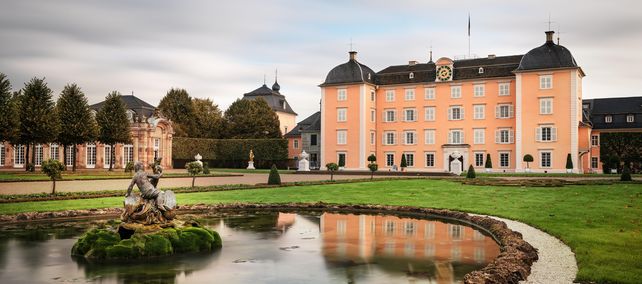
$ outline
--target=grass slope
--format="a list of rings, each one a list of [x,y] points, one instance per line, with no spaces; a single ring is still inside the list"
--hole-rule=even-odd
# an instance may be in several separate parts
[[[462,185],[456,182],[441,180],[402,180],[330,185],[308,186],[251,190],[178,194],[180,204],[249,202],[256,203],[314,202],[321,201],[330,203],[407,205],[450,209],[499,216],[521,221],[539,228],[559,238],[571,247],[576,254],[579,268],[577,281],[607,283],[637,283],[642,275],[642,239],[641,235],[642,203],[642,184],[628,184],[573,186],[555,188],[529,188]],[[0,204],[0,214],[36,211],[117,207],[122,206],[122,197],[21,203],[13,204]]]

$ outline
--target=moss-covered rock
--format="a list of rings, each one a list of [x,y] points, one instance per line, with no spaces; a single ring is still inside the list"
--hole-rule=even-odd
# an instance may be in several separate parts
[[[222,242],[218,233],[212,230],[206,228],[195,226],[180,228],[168,228],[159,230],[152,232],[141,230],[136,232],[128,239],[121,240],[119,234],[114,231],[107,229],[93,229],[89,231],[78,240],[72,249],[72,255],[84,257],[88,259],[98,260],[121,259],[135,259],[140,258],[166,256],[178,253],[191,253],[212,251],[222,246]]]

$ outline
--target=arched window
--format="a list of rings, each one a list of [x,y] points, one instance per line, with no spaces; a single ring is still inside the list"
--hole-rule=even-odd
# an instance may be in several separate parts
[[[484,68],[483,67],[479,67],[478,72],[479,74],[483,74],[484,72]]]
[[[414,72],[411,72],[409,75],[409,79],[414,79]]]

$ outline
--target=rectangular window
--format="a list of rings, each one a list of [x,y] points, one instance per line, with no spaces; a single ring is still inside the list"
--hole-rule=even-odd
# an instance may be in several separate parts
[[[316,146],[318,144],[317,135],[318,134],[311,134],[310,139],[310,145],[312,146]]]
[[[541,126],[537,128],[536,129],[536,134],[537,142],[547,142],[556,141],[556,136],[557,132],[555,127],[551,126]]]
[[[598,164],[599,162],[598,157],[591,157],[591,168],[593,169],[597,169],[599,164]]]
[[[88,143],[87,145],[86,143],[86,167],[89,168],[95,168],[96,162],[96,144],[92,143]]]
[[[509,144],[514,143],[514,132],[509,128],[501,128],[496,130],[496,143],[499,144]]]
[[[405,100],[407,101],[411,101],[415,100],[415,90],[413,89],[406,89],[405,92]]]
[[[500,83],[499,86],[499,96],[509,96],[510,94],[510,83]]]
[[[435,88],[433,87],[429,87],[431,88],[425,88],[425,99],[428,100],[434,100],[435,98]]]
[[[389,131],[385,132],[384,133],[384,145],[394,145],[396,142],[395,132]]]
[[[543,151],[541,152],[540,153],[540,167],[543,168],[550,168],[551,166],[552,157],[552,153],[548,151]]]
[[[386,90],[386,101],[389,102],[393,102],[395,99],[395,94],[394,90]]]
[[[433,152],[428,152],[430,153],[425,153],[426,163],[426,167],[435,167],[435,153]]]
[[[370,95],[371,101],[373,101],[373,103],[376,99],[376,94],[374,90],[371,90]]]
[[[414,131],[405,131],[404,134],[405,141],[404,142],[405,145],[412,145],[416,144],[416,132]]]
[[[74,151],[75,147],[74,145],[71,145],[67,146],[66,160],[65,162],[66,166],[73,166],[74,156]]]
[[[540,114],[552,114],[553,112],[553,99],[551,98],[540,98],[539,101],[540,110]]]
[[[370,122],[376,122],[376,112],[375,110],[371,110],[370,114],[371,114],[370,120],[372,121]]]
[[[384,122],[394,122],[396,118],[396,111],[394,110],[384,110]]]
[[[485,129],[481,128],[477,129],[473,129],[474,137],[474,144],[485,144]]]
[[[599,140],[599,135],[592,135],[591,138],[591,146],[598,147],[600,145]]]
[[[513,108],[512,104],[498,104],[496,107],[496,118],[502,119],[511,118],[513,117]]]
[[[4,144],[0,144],[0,166],[4,166],[5,164],[6,157],[5,154],[5,148]]]
[[[612,116],[610,115],[606,115],[605,118],[605,122],[608,123],[612,123]]]
[[[343,160],[346,164],[347,162],[346,157],[347,157],[346,153],[337,153],[337,162]]]
[[[501,152],[500,151],[499,156],[500,167],[506,168],[510,166],[510,153],[508,152]]]
[[[483,167],[484,165],[484,153],[476,153],[474,154],[475,158],[475,167]]]
[[[485,105],[473,105],[474,109],[474,119],[485,119]]]
[[[414,167],[414,153],[404,153],[404,154],[406,158],[406,162],[408,167]]]
[[[435,130],[431,129],[429,130],[425,130],[424,134],[425,138],[425,144],[426,144],[430,145],[435,144]]]
[[[127,163],[135,161],[134,160],[134,148],[132,144],[128,144],[123,146],[123,166],[126,166]]]
[[[293,140],[293,147],[294,149],[298,149],[299,147],[299,140],[295,140],[297,139]]]
[[[37,144],[36,146],[35,144],[35,158],[35,166],[41,166],[43,161],[44,155],[43,151],[43,147],[41,144]]]
[[[451,98],[461,98],[461,86],[451,86]]]
[[[448,116],[449,120],[463,120],[464,116],[463,111],[463,107],[459,106],[450,106],[448,110]]]
[[[485,85],[479,84],[473,86],[474,93],[474,97],[481,97],[485,96]]]
[[[551,89],[552,87],[552,75],[541,75],[540,77],[539,75],[540,89]]]
[[[104,145],[104,162],[103,164],[104,168],[109,168],[109,164],[110,166],[112,156],[111,151],[111,147],[108,145]]]
[[[50,159],[59,160],[60,160],[59,153],[59,147],[57,143],[51,143],[50,146]]]
[[[339,101],[343,101],[347,100],[347,90],[345,89],[338,89],[337,92],[337,100]]]
[[[448,138],[449,144],[463,144],[464,142],[464,134],[463,130],[450,130],[449,132],[449,136]]]
[[[395,158],[393,153],[387,153],[386,156],[386,165],[387,167],[391,167],[393,166],[395,161],[394,158]]]
[[[347,109],[345,108],[338,108],[337,111],[337,121],[340,122],[345,122],[347,119]]]
[[[425,107],[425,121],[434,121],[435,119],[435,107]]]
[[[404,109],[404,120],[407,122],[412,122],[416,121],[416,111],[413,107],[413,109]]]
[[[342,145],[348,144],[347,143],[347,131],[345,130],[338,130],[337,133],[337,144]]]
[[[23,167],[25,164],[25,146],[23,145],[15,145],[14,148],[14,167]]]
[[[373,131],[371,131],[370,134],[370,143],[371,145],[375,145],[376,139],[376,133]]]
[[[629,115],[626,116],[626,119],[627,123],[633,123],[635,120],[634,115],[629,114]]]

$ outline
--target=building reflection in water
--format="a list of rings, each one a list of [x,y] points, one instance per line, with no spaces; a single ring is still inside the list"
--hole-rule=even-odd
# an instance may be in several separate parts
[[[459,273],[458,267],[472,267],[481,268],[496,258],[499,253],[499,246],[492,238],[469,226],[435,220],[425,220],[376,215],[359,215],[324,213],[320,219],[320,229],[323,242],[322,248],[323,254],[328,262],[340,263],[351,262],[355,264],[365,264],[376,263],[380,266],[385,262],[394,262],[396,267],[400,265],[408,266],[402,268],[410,276],[417,278],[426,278],[431,279],[438,283],[452,283],[465,274]]]

